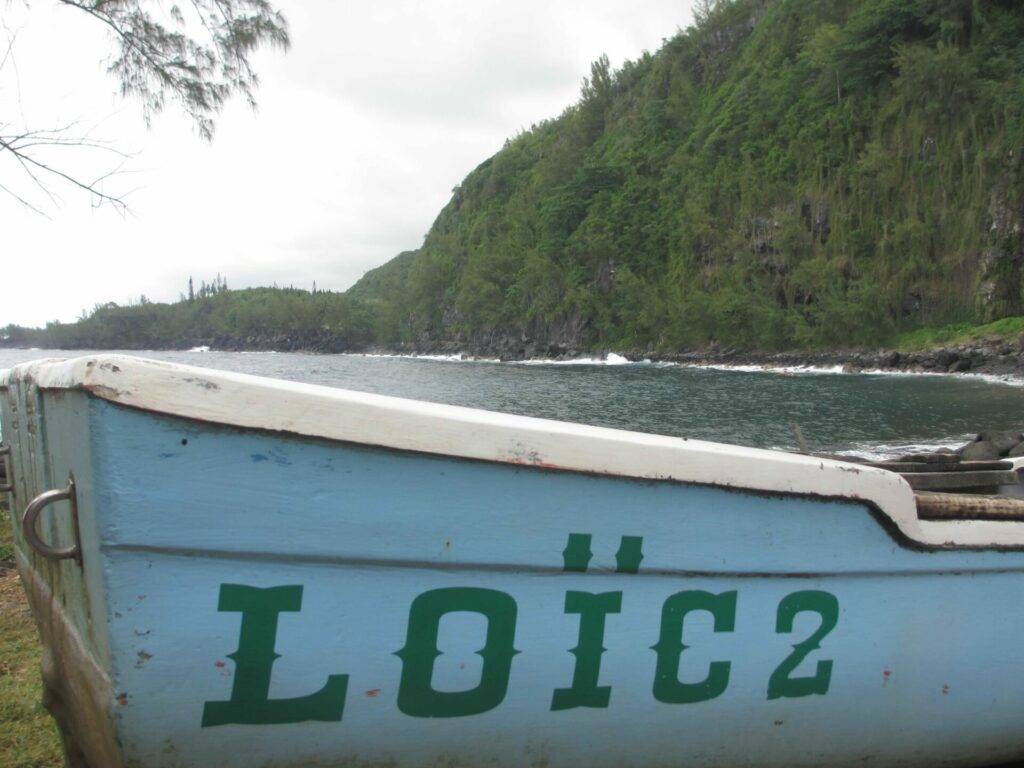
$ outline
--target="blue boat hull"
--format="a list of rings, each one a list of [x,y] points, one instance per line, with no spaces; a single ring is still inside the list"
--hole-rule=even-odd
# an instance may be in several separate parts
[[[18,537],[18,558],[38,615],[61,607],[43,636],[57,670],[49,681],[69,703],[60,717],[87,765],[162,766],[446,765],[661,766],[979,765],[1024,757],[1024,552],[1011,548],[935,548],[907,540],[876,505],[859,500],[573,471],[397,450],[273,431],[246,429],[127,407],[79,390],[18,392],[5,400],[4,435],[12,441],[15,514],[27,498],[73,474],[78,495],[75,516],[57,504],[38,522],[41,539],[80,548],[79,560],[48,561]],[[101,712],[80,713],[90,699]]]

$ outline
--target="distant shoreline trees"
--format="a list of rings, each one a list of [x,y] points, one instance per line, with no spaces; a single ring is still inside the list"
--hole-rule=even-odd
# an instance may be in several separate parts
[[[220,348],[288,348],[336,351],[358,348],[372,343],[376,337],[371,316],[364,304],[341,293],[319,290],[314,293],[296,288],[257,288],[229,290],[226,277],[218,275],[212,282],[201,281],[196,290],[190,277],[190,294],[181,293],[177,303],[156,303],[142,297],[126,306],[109,303],[98,305],[73,323],[48,322],[44,328],[27,328],[11,325],[0,330],[0,338],[6,346],[34,346],[52,348],[84,349],[88,348],[155,349],[187,348],[213,342]]]

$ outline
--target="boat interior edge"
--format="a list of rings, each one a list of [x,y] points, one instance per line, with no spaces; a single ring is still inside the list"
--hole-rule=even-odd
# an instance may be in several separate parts
[[[919,519],[936,520],[960,519],[965,520],[1017,520],[1024,521],[1024,499],[1009,496],[919,491],[915,493]]]
[[[826,458],[854,463],[900,474],[914,490],[918,518],[924,520],[975,520],[1024,521],[1024,468],[1019,459],[964,460],[955,452],[907,455],[894,459],[876,461],[855,457],[835,455],[820,455]]]

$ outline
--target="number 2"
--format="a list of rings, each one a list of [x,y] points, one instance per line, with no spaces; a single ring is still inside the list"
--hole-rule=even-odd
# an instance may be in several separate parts
[[[793,646],[794,650],[772,673],[768,682],[767,699],[802,697],[812,695],[823,695],[827,693],[830,685],[833,662],[829,660],[818,661],[814,675],[794,678],[790,675],[812,651],[820,648],[820,643],[835,627],[838,621],[839,607],[836,597],[828,592],[813,590],[794,592],[783,599],[777,608],[776,633],[792,633],[795,615],[804,612],[815,612],[821,617],[821,624],[815,632],[805,640]]]

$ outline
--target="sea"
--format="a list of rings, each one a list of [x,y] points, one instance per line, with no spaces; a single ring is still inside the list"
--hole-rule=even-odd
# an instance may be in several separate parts
[[[968,375],[938,375],[883,372],[845,373],[839,368],[698,366],[628,360],[618,355],[569,361],[503,362],[470,358],[342,354],[329,355],[263,352],[222,352],[202,347],[187,351],[133,351],[120,354],[335,387],[601,426],[780,450],[796,450],[803,445],[812,452],[880,459],[964,444],[984,430],[1009,429],[1024,431],[1024,379]],[[0,349],[0,369],[42,358],[82,356],[93,352],[31,349]]]

